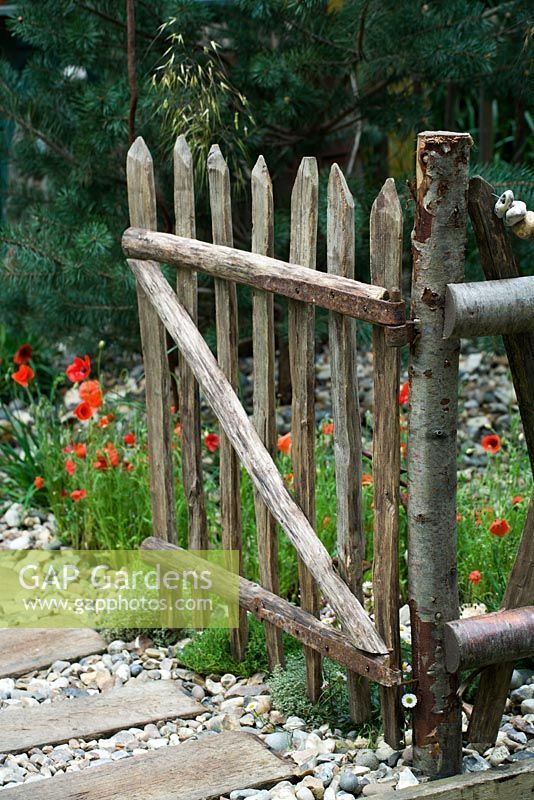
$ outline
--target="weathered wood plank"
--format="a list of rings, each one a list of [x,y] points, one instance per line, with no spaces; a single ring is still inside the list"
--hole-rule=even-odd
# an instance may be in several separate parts
[[[511,243],[500,220],[492,213],[495,202],[491,186],[479,175],[469,181],[468,208],[476,239],[483,271],[488,280],[514,278],[519,276],[519,271],[514,259]],[[473,742],[493,743],[497,735],[509,688],[513,667],[509,664],[486,668],[482,673],[469,727],[468,734]],[[534,470],[534,361],[534,334],[528,332],[503,336],[523,426],[531,466]],[[533,574],[522,571],[532,563],[534,548],[534,518],[533,501],[532,499],[519,548],[506,592],[504,607],[511,607],[532,603],[532,584],[524,577]],[[521,600],[522,593],[520,587],[523,585],[530,588],[530,599]]]
[[[410,348],[410,405],[408,467],[408,566],[414,673],[419,701],[412,712],[414,737],[414,764],[429,776],[440,777],[457,774],[461,765],[461,717],[456,678],[445,670],[443,643],[443,623],[458,616],[456,502],[456,448],[459,339],[442,340],[445,285],[463,280],[466,231],[469,148],[473,142],[468,134],[437,131],[419,133],[416,154],[416,208],[413,235],[412,317],[421,320],[420,333]]]
[[[145,382],[150,472],[150,487],[153,530],[156,535],[170,541],[176,541],[176,524],[170,412],[170,379],[167,355],[165,328],[141,289],[137,286],[137,291],[143,360],[145,368]],[[127,152],[127,177],[129,212],[131,225],[157,230],[156,199],[152,157],[143,139],[139,136]]]
[[[333,311],[329,313],[329,344],[331,363],[331,385],[336,481],[336,512],[338,567],[341,575],[361,603],[363,603],[362,576],[362,563],[365,553],[361,481],[362,471],[361,434],[357,371],[357,339],[356,320]],[[339,166],[335,163],[331,169],[328,187],[327,222],[327,268],[329,273],[353,279],[355,272],[354,233],[354,201]],[[371,715],[371,701],[368,681],[358,673],[348,672],[348,685],[350,714],[355,723],[367,722]]]
[[[295,498],[313,529],[316,524],[315,482],[315,369],[314,365],[315,343],[315,310],[313,306],[291,299],[288,304],[288,331],[289,353],[292,389],[292,414],[291,418],[292,458]],[[317,228],[318,218],[318,172],[315,158],[303,158],[293,187],[291,201],[291,229],[290,262],[314,269],[316,265]],[[298,567],[301,608],[318,617],[320,604],[319,594],[312,577],[303,560],[299,558]],[[322,683],[321,658],[311,648],[305,648],[308,695],[312,702],[316,702],[320,695]]]
[[[42,669],[50,665],[57,660],[74,660],[95,653],[103,652],[106,648],[105,642],[98,632],[88,629],[0,629],[0,677],[16,677],[34,670]]]
[[[398,349],[387,346],[385,331],[374,325],[373,330],[374,392],[373,465],[374,517],[373,581],[376,625],[382,637],[391,650],[391,663],[399,668],[401,655],[398,611],[399,605],[399,569],[398,556],[399,540],[400,430],[398,396],[400,377],[400,354]],[[388,178],[372,206],[370,221],[370,258],[371,280],[375,283],[400,292],[402,260],[403,224],[402,212],[393,179]],[[381,688],[381,706],[385,740],[396,749],[402,744],[404,721],[399,688]]]
[[[153,800],[197,800],[216,800],[236,789],[267,785],[293,777],[297,771],[295,765],[272,752],[253,734],[229,731],[127,759],[74,773],[67,773],[40,781],[37,788],[34,784],[23,784],[15,788],[2,790],[3,800],[59,800]]]
[[[513,669],[513,663],[505,663],[486,668],[482,673],[469,725],[468,734],[470,741],[492,745],[496,739],[509,690]],[[534,604],[534,491],[530,499],[529,507],[516,557],[510,574],[503,601],[503,608],[517,608]]]
[[[207,400],[235,448],[244,466],[271,512],[281,526],[301,557],[306,560],[308,566],[341,622],[347,636],[355,646],[369,653],[384,654],[388,651],[362,607],[334,570],[331,558],[302,511],[289,494],[282,478],[238,399],[202,337],[181,305],[155,261],[148,265],[142,261],[128,260],[130,267],[149,296],[165,326],[187,359]]]
[[[432,800],[496,800],[525,800],[532,797],[534,784],[534,764],[528,762],[523,764],[502,766],[496,769],[475,774],[467,774],[435,781],[416,787],[399,790],[394,796],[397,800],[423,800],[423,798],[432,798]]]
[[[190,269],[199,270],[214,277],[232,281],[279,294],[288,298],[316,305],[376,324],[397,326],[405,323],[405,304],[389,300],[385,289],[315,271],[302,266],[239,250],[175,236],[171,234],[157,233],[133,227],[125,231],[122,240],[123,251],[129,257],[136,259],[150,259]]]
[[[487,280],[495,280],[519,277],[519,271],[514,259],[512,248],[501,221],[492,213],[495,199],[492,193],[492,187],[482,178],[477,176],[470,180],[468,200],[470,216],[478,247],[482,267]],[[505,335],[503,339],[509,363],[528,449],[531,466],[534,471],[534,403],[532,399],[534,395],[534,333],[525,333]]]
[[[185,360],[180,354],[179,360],[180,418],[182,429],[182,470],[184,491],[188,510],[188,542],[191,549],[208,550],[208,531],[202,471],[200,404],[198,385]],[[192,238],[196,236],[195,215],[194,180],[192,156],[184,136],[179,136],[174,146],[174,203],[177,235]],[[197,323],[197,272],[177,267],[177,296],[195,324]]]
[[[344,633],[323,623],[297,606],[240,576],[239,581],[239,600],[242,606],[260,620],[266,622],[288,633],[298,640],[349,669],[384,685],[391,686],[399,684],[402,676],[400,671],[389,667],[389,656],[372,656],[354,647]],[[220,568],[215,569],[211,565],[188,551],[188,566],[200,570],[208,568],[216,581],[217,589],[220,596],[231,601],[235,598],[235,582]],[[143,559],[151,563],[164,564],[164,557],[159,551],[182,549],[161,540],[150,538],[142,543]],[[154,560],[150,559],[150,551],[158,551]]]
[[[534,275],[525,277],[449,285],[446,290],[444,328],[443,337],[471,337],[485,335],[511,334],[529,331],[534,331]]]
[[[220,434],[219,469],[222,542],[224,548],[240,551],[240,573],[243,569],[242,552],[240,481],[240,466],[238,457],[224,429]],[[238,360],[238,319],[236,287],[234,283],[225,279],[215,278],[215,301],[217,344],[217,359],[220,367],[235,393],[238,388],[239,381]],[[233,246],[231,198],[229,170],[218,145],[213,145],[208,156],[208,171],[213,243],[229,247]],[[240,615],[239,627],[230,631],[232,654],[239,660],[243,658],[247,642],[247,615],[242,611]]]
[[[269,454],[274,457],[276,446],[275,349],[274,314],[274,295],[254,288],[253,293],[253,350],[254,358],[253,413],[254,425]],[[252,200],[252,251],[267,256],[273,256],[274,216],[272,184],[265,160],[260,156],[252,172],[251,180]],[[278,567],[278,545],[276,523],[256,489],[254,495],[260,578],[263,586],[276,595],[279,590]],[[266,623],[266,643],[270,669],[284,661],[281,631],[276,626]]]
[[[125,686],[112,689],[97,695],[41,705],[29,708],[11,708],[7,711],[0,711],[0,752],[21,752],[45,745],[65,742],[72,738],[93,738],[99,735],[104,736],[116,731],[176,717],[188,718],[202,714],[205,709],[184,692],[172,681],[155,681],[139,683],[131,680]]]

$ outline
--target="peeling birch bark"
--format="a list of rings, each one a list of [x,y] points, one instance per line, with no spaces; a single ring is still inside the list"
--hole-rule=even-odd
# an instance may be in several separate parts
[[[416,159],[417,201],[413,234],[412,317],[420,319],[420,334],[412,345],[410,355],[410,397],[411,401],[408,462],[409,600],[411,613],[414,675],[418,702],[413,712],[414,764],[430,777],[444,777],[459,773],[461,766],[461,718],[456,676],[446,673],[443,646],[443,623],[458,617],[456,509],[456,448],[459,339],[442,340],[446,283],[463,282],[466,227],[469,149],[472,143],[469,133],[425,132],[418,135]]]

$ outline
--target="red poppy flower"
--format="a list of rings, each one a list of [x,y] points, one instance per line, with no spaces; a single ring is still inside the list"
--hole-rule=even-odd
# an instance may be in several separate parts
[[[511,501],[512,505],[516,505],[522,502],[523,501],[523,497],[521,496],[514,496]]]
[[[174,431],[177,435],[179,437],[183,436],[182,435],[182,425],[179,423],[177,423],[174,429]]]
[[[66,368],[66,375],[72,383],[80,382],[86,380],[89,376],[91,367],[90,366],[90,360],[88,355],[85,355],[83,359],[80,357],[75,357],[73,363]]]
[[[220,444],[220,440],[218,436],[212,433],[207,433],[204,439],[205,444],[208,450],[212,453],[216,451]]]
[[[474,570],[469,574],[468,579],[473,585],[478,585],[480,582],[482,577],[481,573],[477,570]]]
[[[103,428],[107,427],[114,418],[114,414],[109,414],[100,418],[100,419],[97,424],[98,427]]]
[[[133,464],[129,462],[123,462],[123,469],[128,472],[132,471],[134,468]]]
[[[74,474],[76,470],[76,466],[72,459],[67,459],[66,463],[65,464],[65,469],[67,473],[71,476],[74,475]]]
[[[362,476],[362,486],[368,486],[373,484],[373,476],[370,474],[364,473]]]
[[[123,437],[123,440],[126,445],[134,445],[136,442],[136,438],[134,433],[130,432]]]
[[[26,364],[31,360],[32,356],[32,350],[31,346],[27,342],[19,347],[15,354],[13,358],[13,362],[17,365],[21,365]]]
[[[95,380],[88,380],[81,383],[79,390],[79,394],[82,401],[86,402],[94,409],[98,409],[102,404],[102,394],[99,382]]]
[[[101,450],[97,451],[97,460],[93,465],[94,469],[101,470],[107,470],[110,465],[113,469],[120,465],[120,456],[112,443],[108,443],[108,445]]]
[[[66,454],[74,452],[74,445],[72,442],[70,445],[66,445],[63,449],[62,447],[62,452]]]
[[[403,405],[407,403],[409,398],[409,382],[405,382],[400,388],[399,397],[399,404]]]
[[[497,453],[501,448],[501,441],[499,436],[495,434],[491,434],[484,437],[481,441],[481,445],[484,450],[493,454]]]
[[[94,413],[94,409],[86,402],[81,402],[74,410],[74,415],[81,421],[85,421],[90,420]]]
[[[76,490],[72,492],[71,491],[70,497],[71,497],[73,501],[77,502],[87,497],[87,491],[83,489],[79,490]]]
[[[59,494],[61,498],[64,498],[68,496],[68,492],[66,490],[62,489]]]
[[[40,476],[36,476],[34,480],[34,485],[37,491],[43,488],[44,482],[43,478]]]
[[[291,487],[294,481],[294,474],[291,472],[284,475],[284,481]]]
[[[507,521],[503,518],[504,519],[497,519],[490,525],[489,530],[491,534],[498,537],[502,537],[506,535],[511,529]]]
[[[24,388],[28,388],[28,384],[33,380],[35,374],[32,368],[25,364],[21,364],[16,372],[12,373],[11,377],[15,382]]]
[[[277,447],[284,455],[289,456],[291,451],[292,443],[291,433],[290,432],[286,434],[278,437]]]
[[[325,424],[323,427],[323,434],[325,435],[329,435],[333,434],[334,430],[334,425],[331,421],[331,423]]]
[[[328,525],[330,522],[330,517],[327,515],[325,515],[322,521],[322,528],[325,529]]]
[[[81,459],[85,459],[87,455],[87,449],[85,444],[80,442],[76,444],[73,450],[76,456]]]

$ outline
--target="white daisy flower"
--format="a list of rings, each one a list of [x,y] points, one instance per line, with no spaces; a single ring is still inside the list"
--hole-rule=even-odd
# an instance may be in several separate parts
[[[402,701],[402,705],[406,708],[413,708],[417,703],[417,699],[415,695],[411,693],[403,694]]]
[[[402,664],[402,671],[406,673],[410,673],[412,672],[412,668],[411,664],[406,661],[403,661]]]

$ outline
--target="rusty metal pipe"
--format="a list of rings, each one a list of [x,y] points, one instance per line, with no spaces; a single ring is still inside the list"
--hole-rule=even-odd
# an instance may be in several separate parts
[[[477,617],[451,621],[444,625],[444,641],[446,669],[450,673],[455,673],[462,669],[470,669],[498,663],[511,662],[534,654],[534,605],[521,608],[505,610]]]

